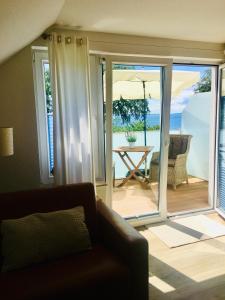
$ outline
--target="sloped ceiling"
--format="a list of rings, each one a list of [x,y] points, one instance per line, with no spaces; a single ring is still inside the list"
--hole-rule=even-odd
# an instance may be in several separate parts
[[[60,25],[67,26],[81,27],[82,30],[125,34],[176,39],[199,41],[225,43],[225,0],[206,0],[202,1],[192,0],[0,0],[0,63],[8,57],[28,44],[44,32],[47,28],[56,23]]]
[[[8,57],[15,53],[31,42],[36,38],[48,27],[52,25],[55,21],[64,3],[64,0],[0,0],[0,63]]]
[[[66,0],[64,6],[57,19],[57,23],[72,26],[82,26],[82,29],[88,31],[97,31],[138,35],[154,37],[161,37],[175,39],[225,43],[225,0],[84,0],[80,1],[74,0]]]

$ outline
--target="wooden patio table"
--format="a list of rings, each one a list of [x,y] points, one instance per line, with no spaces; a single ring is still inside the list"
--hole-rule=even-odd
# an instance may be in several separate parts
[[[123,146],[121,147],[120,147],[113,149],[113,152],[118,153],[118,154],[123,162],[126,166],[130,172],[129,176],[128,176],[117,186],[119,187],[123,186],[129,179],[133,177],[140,181],[139,176],[136,175],[137,172],[142,178],[146,179],[146,178],[139,169],[142,164],[147,158],[148,154],[152,151],[153,147],[154,146],[139,146],[129,147]],[[137,165],[136,165],[128,154],[129,153],[136,153],[138,152],[143,153],[143,154],[140,160]],[[131,166],[135,168],[132,171]]]

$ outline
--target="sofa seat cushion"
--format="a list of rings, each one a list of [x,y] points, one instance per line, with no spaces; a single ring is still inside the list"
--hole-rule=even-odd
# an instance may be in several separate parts
[[[98,299],[124,299],[129,298],[128,292],[129,288],[129,268],[121,262],[118,258],[102,245],[98,244],[93,246],[92,250],[60,259],[56,261],[38,265],[21,270],[17,270],[9,272],[0,273],[0,287],[2,299],[7,300],[36,300],[38,299],[47,300],[55,299],[53,300],[80,299],[93,299],[94,296]]]

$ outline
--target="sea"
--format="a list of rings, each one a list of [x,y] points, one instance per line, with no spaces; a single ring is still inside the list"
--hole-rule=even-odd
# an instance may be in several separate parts
[[[173,113],[171,114],[170,115],[170,130],[179,130],[181,127],[182,114],[180,113]],[[147,127],[151,127],[155,126],[160,125],[161,115],[159,114],[148,114],[146,117],[146,123]],[[113,125],[116,126],[124,126],[121,117],[115,116],[113,116]],[[130,124],[131,124],[137,121],[141,121],[143,119],[138,119],[138,120],[133,117],[131,117]]]

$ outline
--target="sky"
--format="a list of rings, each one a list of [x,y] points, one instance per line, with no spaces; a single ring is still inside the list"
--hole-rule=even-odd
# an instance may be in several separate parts
[[[184,109],[188,103],[188,101],[189,97],[193,95],[193,89],[190,88],[183,91],[178,97],[174,98],[172,98],[171,103],[171,113],[181,113]],[[161,107],[161,103],[159,100],[155,99],[149,99],[149,108],[152,114],[159,114],[160,112]]]
[[[204,70],[208,69],[210,66],[191,65],[184,65],[178,64],[174,64],[173,66],[173,70],[193,71],[204,72]],[[140,66],[136,65],[135,68],[135,69],[140,70],[159,70],[160,68],[161,67],[153,66]]]

